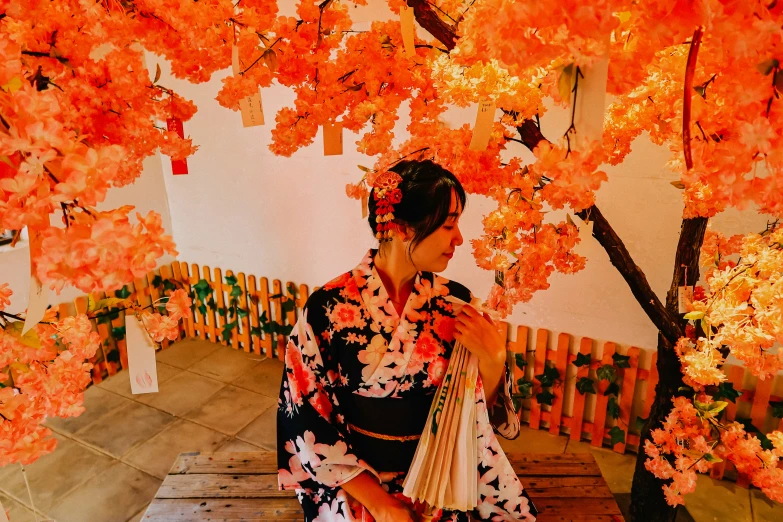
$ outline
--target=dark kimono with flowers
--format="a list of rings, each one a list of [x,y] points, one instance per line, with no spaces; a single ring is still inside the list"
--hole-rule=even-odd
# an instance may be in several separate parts
[[[362,422],[361,415],[372,416],[373,405],[411,405],[408,410],[427,413],[447,367],[454,344],[454,313],[447,299],[453,296],[469,303],[472,295],[465,286],[428,272],[418,272],[414,286],[400,318],[373,265],[375,250],[371,250],[354,270],[336,278],[311,295],[286,347],[284,376],[281,387],[277,421],[279,482],[281,489],[295,489],[308,522],[333,522],[373,520],[340,486],[365,471],[376,476],[390,493],[409,503],[401,494],[404,477],[414,455],[409,450],[392,456],[398,466],[394,470],[380,469],[383,456],[363,450],[362,437],[353,426]],[[491,424],[478,420],[477,427],[479,452],[477,465],[479,502],[471,516],[480,520],[535,520],[535,511],[500,446],[493,429],[507,438],[515,438],[519,431],[519,423],[510,398],[510,381],[508,376],[488,414]],[[389,419],[375,418],[373,426],[388,422],[375,433],[393,433],[400,423],[405,424],[407,415],[389,415]],[[467,513],[443,511],[439,520],[468,521]],[[477,406],[486,410],[483,390],[479,381],[476,396]]]

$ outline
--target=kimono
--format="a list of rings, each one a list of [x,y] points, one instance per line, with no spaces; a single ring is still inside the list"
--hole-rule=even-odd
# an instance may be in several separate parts
[[[285,366],[278,403],[277,430],[278,477],[280,489],[295,490],[308,522],[372,521],[372,516],[340,487],[364,471],[376,476],[389,493],[411,506],[411,501],[402,496],[403,481],[414,456],[418,436],[423,430],[433,397],[446,371],[454,343],[455,314],[445,297],[453,296],[470,303],[472,295],[465,286],[429,272],[419,272],[401,316],[396,311],[375,268],[373,248],[356,268],[338,277],[311,294],[285,349]],[[511,402],[511,381],[508,370],[488,416],[478,415],[478,505],[471,514],[474,520],[509,521],[534,521],[536,512],[500,446],[493,429],[506,438],[517,438],[520,423]],[[433,520],[468,522],[468,513],[444,510]],[[479,379],[476,396],[478,408],[487,408]]]

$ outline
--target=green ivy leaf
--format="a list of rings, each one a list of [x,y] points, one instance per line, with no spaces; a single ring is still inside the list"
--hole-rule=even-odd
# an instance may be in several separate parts
[[[536,394],[536,399],[539,403],[552,406],[555,395],[548,391],[549,390],[545,390],[540,393]]]
[[[251,328],[250,332],[252,336],[261,337],[263,332],[262,331],[260,327],[251,327]]]
[[[281,306],[283,313],[288,313],[294,310],[296,306],[294,301],[289,299],[290,300],[283,301],[281,305]]]
[[[591,363],[591,356],[588,354],[577,353],[575,361],[572,363],[578,368],[586,365],[589,367]]]
[[[535,376],[535,379],[539,381],[544,388],[553,386],[556,380],[560,379],[560,373],[555,367],[551,366],[545,366],[544,373]]]
[[[726,399],[732,402],[736,403],[736,399],[740,397],[743,394],[739,391],[734,389],[734,384],[730,382],[723,382],[718,386],[718,390],[713,396],[714,399]]]
[[[706,88],[704,85],[694,86],[693,88],[702,98],[706,99]]]
[[[206,305],[202,304],[198,306],[198,308],[199,312],[203,315],[206,315],[207,311],[207,309]]]
[[[213,296],[210,296],[209,300],[206,304],[208,305],[211,310],[216,311],[217,309],[217,304]]]
[[[114,292],[115,297],[122,299],[127,299],[131,294],[126,284],[122,289],[121,289]]]
[[[292,325],[286,325],[281,327],[281,334],[285,336],[290,336],[290,335],[293,330],[294,326]]]
[[[646,422],[648,421],[649,417],[645,418],[646,417],[637,416],[636,421],[636,426],[637,430],[641,431],[643,428]]]
[[[202,279],[197,282],[197,284],[193,286],[194,291],[195,290],[198,297],[202,302],[206,302],[206,297],[212,294],[212,290],[209,284],[205,279]]]
[[[773,417],[779,418],[783,418],[783,401],[770,401],[770,403],[769,403],[772,408],[772,413]]]
[[[288,283],[287,288],[287,290],[290,295],[293,299],[297,299],[298,297],[298,291],[296,286],[292,283]]]
[[[617,395],[619,395],[620,389],[618,384],[613,382],[612,382],[604,393],[604,396]]]
[[[174,284],[171,280],[167,279],[165,281],[164,279],[163,287],[165,291],[167,291],[171,292],[176,290],[177,288],[176,284]]]
[[[630,356],[624,356],[617,353],[612,355],[613,361],[618,368],[630,368]]]
[[[621,429],[616,425],[609,430],[609,434],[611,438],[611,445],[613,446],[619,443],[625,443],[625,431]]]
[[[520,396],[516,395],[512,395],[512,397],[511,397],[514,410],[519,411],[522,405],[521,398]],[[2,384],[0,384],[1,388]]]
[[[517,380],[518,393],[522,398],[527,399],[532,398],[533,392],[534,383],[530,381],[521,378]]]
[[[238,322],[234,321],[224,324],[222,328],[222,335],[223,339],[227,341],[231,339],[231,331],[236,328]]]
[[[615,367],[611,365],[603,365],[597,369],[597,376],[599,380],[605,380],[610,382],[614,382],[617,376],[617,373]]]
[[[240,297],[242,294],[242,289],[238,286],[233,286],[230,293],[230,297]]]
[[[124,326],[121,326],[117,327],[113,327],[111,331],[112,335],[115,340],[123,340],[125,339],[126,331],[126,327]]]
[[[158,313],[162,315],[166,314],[167,311],[165,305],[161,305],[157,307]]]
[[[607,407],[607,413],[614,419],[619,418],[621,411],[618,403],[615,397],[611,397],[608,402]]]
[[[156,288],[160,287],[162,284],[162,277],[159,275],[155,275],[151,283],[152,286]]]
[[[237,308],[237,313],[239,318],[244,318],[248,316],[249,315],[249,311],[245,309],[241,308]]]
[[[230,276],[225,276],[225,280],[227,285],[237,285],[237,280],[236,276],[232,275]]]
[[[582,394],[588,393],[595,394],[596,392],[594,388],[594,380],[586,377],[581,377],[576,385],[576,389]]]
[[[527,365],[527,363],[525,359],[525,354],[520,353],[516,353],[514,357],[516,367],[520,369],[520,370],[524,370]]]

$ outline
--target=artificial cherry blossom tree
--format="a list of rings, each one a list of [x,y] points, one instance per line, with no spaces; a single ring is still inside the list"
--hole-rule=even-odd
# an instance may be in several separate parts
[[[773,346],[783,340],[783,233],[776,222],[783,211],[780,47],[783,34],[783,4],[741,0],[387,0],[392,13],[410,6],[422,31],[407,50],[399,18],[374,21],[366,31],[354,31],[349,8],[366,0],[300,0],[294,17],[278,16],[277,3],[269,0],[1,0],[0,5],[0,169],[0,230],[28,229],[41,244],[32,251],[34,274],[56,290],[68,283],[86,292],[113,290],[154,268],[163,252],[176,253],[154,212],[131,221],[129,207],[97,211],[108,189],[132,183],[141,173],[142,160],[158,150],[178,160],[196,151],[194,144],[162,126],[168,120],[188,120],[197,108],[148,74],[142,59],[142,48],[170,60],[173,75],[199,83],[231,65],[234,46],[243,66],[225,79],[216,100],[236,111],[242,99],[275,82],[293,89],[296,102],[276,114],[271,150],[287,156],[312,143],[320,126],[336,122],[359,135],[356,148],[377,161],[360,182],[347,188],[350,197],[363,197],[377,174],[402,157],[431,157],[454,172],[469,192],[494,199],[498,207],[484,218],[484,235],[472,242],[477,264],[498,274],[489,301],[503,314],[547,287],[552,272],[575,273],[588,261],[572,251],[580,239],[573,219],[552,223],[546,211],[565,209],[593,223],[593,233],[659,332],[657,396],[643,430],[632,495],[632,515],[638,520],[673,520],[673,508],[695,484],[694,470],[704,471],[720,459],[730,459],[773,499],[783,501],[783,435],[774,431],[767,449],[740,425],[721,422],[722,362],[732,353],[760,378],[771,378],[783,365]],[[666,300],[661,301],[595,202],[595,193],[608,178],[601,164],[620,165],[641,133],[671,150],[670,168],[681,175],[677,187],[683,202],[682,226]],[[602,64],[609,63],[605,91],[612,96],[600,142],[587,140],[574,123],[563,136],[544,137],[538,121],[545,116],[546,99],[576,111],[580,92]],[[485,150],[472,150],[470,127],[448,128],[439,119],[448,108],[488,101],[501,110]],[[0,333],[0,413],[21,395],[14,363],[29,360],[8,312],[2,312],[4,331]],[[707,230],[708,219],[728,208],[749,206],[770,217],[770,225],[760,234],[728,239]],[[60,333],[79,365],[92,354],[89,330],[77,319],[74,336]],[[30,440],[19,446],[0,446],[0,462],[33,459],[52,446]],[[687,316],[678,313],[677,289],[699,283],[701,269],[706,277]],[[393,129],[403,106],[411,117],[404,142],[394,148]],[[515,146],[530,149],[536,160],[525,165]],[[75,391],[87,385],[82,377],[72,386]],[[18,421],[4,418],[4,431]]]

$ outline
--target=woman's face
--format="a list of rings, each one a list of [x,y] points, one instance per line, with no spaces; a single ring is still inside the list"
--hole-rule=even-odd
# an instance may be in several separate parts
[[[459,228],[459,219],[463,210],[456,192],[452,190],[449,214],[442,226],[421,241],[411,252],[411,257],[416,268],[421,271],[440,272],[446,269],[455,249],[463,243],[463,238]]]

